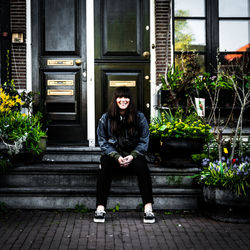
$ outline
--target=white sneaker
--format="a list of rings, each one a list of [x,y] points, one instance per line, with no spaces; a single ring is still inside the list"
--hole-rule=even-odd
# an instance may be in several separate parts
[[[100,211],[96,210],[95,213],[95,215],[93,221],[97,223],[103,223],[105,222],[105,218],[106,212],[103,210],[98,210]]]
[[[151,211],[146,211],[144,214],[143,222],[148,224],[152,224],[155,223],[155,216],[153,212]]]

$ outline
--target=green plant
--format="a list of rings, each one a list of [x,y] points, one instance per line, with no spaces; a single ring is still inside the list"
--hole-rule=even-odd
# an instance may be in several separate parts
[[[191,112],[189,115],[185,116],[182,109],[178,109],[173,115],[171,110],[166,111],[162,111],[157,119],[152,120],[149,126],[150,132],[151,137],[166,138],[166,137],[175,138],[200,138],[208,141],[211,137],[210,129],[212,128],[201,119],[199,118],[195,112]]]
[[[39,142],[42,137],[46,136],[46,132],[42,129],[42,125],[40,121],[42,116],[39,112],[32,116],[28,116],[19,112],[15,111],[14,112],[0,113],[0,137],[2,141],[8,148],[8,152],[10,155],[14,155],[20,152],[24,148],[28,151],[36,155],[40,154],[42,150],[39,147]]]
[[[6,214],[8,211],[8,209],[5,203],[1,202],[0,203],[0,215]]]
[[[119,212],[120,208],[120,203],[118,203],[114,206],[116,207],[111,208],[110,211],[115,212]]]
[[[247,155],[246,157],[231,159],[233,160],[227,159],[229,158],[222,157],[222,161],[217,160],[213,162],[205,158],[202,162],[203,168],[201,172],[192,176],[191,178],[197,178],[198,183],[213,187],[232,190],[236,195],[241,196],[245,196],[250,188],[250,159]]]
[[[77,204],[74,209],[75,212],[84,213],[90,212],[89,211],[89,209],[83,204]]]

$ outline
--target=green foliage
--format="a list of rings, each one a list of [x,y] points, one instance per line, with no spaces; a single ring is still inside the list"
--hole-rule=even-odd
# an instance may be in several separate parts
[[[30,152],[36,155],[40,154],[42,150],[39,147],[39,142],[42,137],[46,136],[46,132],[42,129],[42,125],[40,121],[42,117],[40,112],[32,116],[28,116],[16,111],[8,113],[0,113],[0,138],[7,144],[14,146],[12,151],[10,146],[10,153],[15,154],[19,152],[22,147],[22,143],[25,143],[25,149]]]
[[[111,208],[110,211],[115,212],[119,212],[120,208],[120,203],[117,203],[114,208]]]
[[[136,210],[140,212],[144,212],[144,207],[142,203],[141,203],[136,206]]]
[[[5,203],[1,202],[0,203],[0,215],[3,215],[7,213],[8,211],[8,209]]]
[[[183,110],[179,109],[173,115],[171,110],[167,111],[162,111],[157,119],[153,119],[149,126],[150,134],[152,138],[163,138],[167,137],[172,138],[200,138],[208,141],[211,137],[210,131],[211,127],[198,117],[195,112],[191,112],[189,115],[185,116]]]
[[[250,158],[246,156],[239,159],[238,158],[230,160],[223,157],[221,162],[217,160],[211,163],[209,159],[203,159],[202,163],[203,167],[202,171],[198,174],[191,176],[191,178],[197,178],[198,183],[213,187],[232,190],[236,195],[241,196],[245,196],[250,190]]]
[[[162,75],[160,75],[161,80],[162,84],[162,89],[165,90],[177,90],[183,87],[181,84],[182,82],[183,75],[183,71],[180,70],[178,66],[175,67],[169,66],[167,70],[167,75],[166,73],[167,79]]]
[[[10,165],[10,160],[7,158],[2,154],[0,156],[0,174],[3,173],[5,173],[8,168],[11,164]]]
[[[75,207],[74,211],[77,212],[81,213],[85,213],[89,212],[89,209],[83,204],[77,204]]]

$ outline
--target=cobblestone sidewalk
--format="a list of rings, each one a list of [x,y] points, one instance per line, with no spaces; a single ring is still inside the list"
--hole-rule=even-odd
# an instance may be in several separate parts
[[[158,249],[238,249],[250,249],[250,224],[237,224],[218,222],[199,215],[191,214],[166,214],[161,211],[156,212],[157,222],[152,225],[144,225],[142,222],[142,213],[134,211],[123,212],[107,213],[105,224],[97,224],[93,222],[93,212],[84,214],[72,212],[58,211],[35,211],[26,210],[22,211],[11,211],[0,219],[0,249],[5,250],[9,249],[13,250],[18,249],[40,249],[44,250],[49,249],[82,249],[127,249]]]

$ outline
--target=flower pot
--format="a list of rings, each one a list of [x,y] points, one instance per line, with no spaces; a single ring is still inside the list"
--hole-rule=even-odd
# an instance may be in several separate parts
[[[150,138],[149,143],[148,152],[151,153],[160,153],[161,149],[161,143],[160,138]]]
[[[161,153],[163,160],[171,160],[175,159],[184,160],[191,160],[191,155],[201,153],[203,148],[204,142],[202,139],[184,138],[164,138],[162,141],[162,146]]]
[[[249,208],[250,210],[250,193],[249,191],[245,197],[237,196],[233,191],[226,189],[222,189],[215,187],[204,186],[203,189],[204,211],[208,216],[212,218],[217,220],[226,222],[243,223],[249,223],[250,221]]]
[[[43,151],[39,154],[34,154],[24,149],[22,150],[17,154],[13,156],[10,160],[13,165],[16,166],[28,164],[32,164],[41,162],[43,157],[46,150],[46,142],[47,138],[45,135],[43,138],[42,136],[38,144],[40,149]]]

